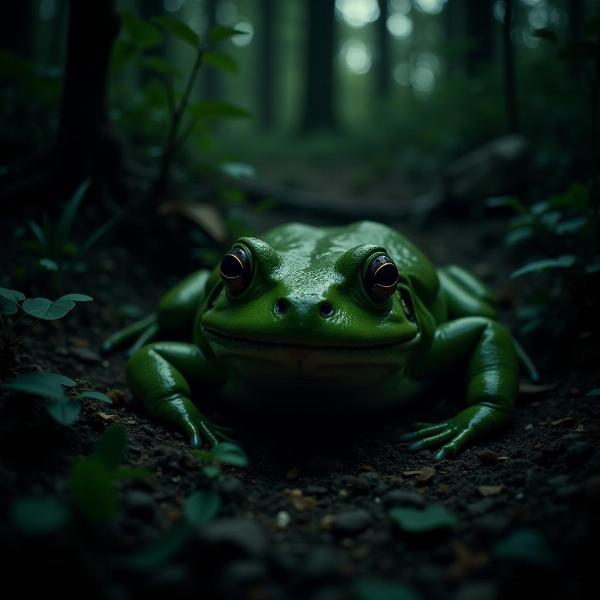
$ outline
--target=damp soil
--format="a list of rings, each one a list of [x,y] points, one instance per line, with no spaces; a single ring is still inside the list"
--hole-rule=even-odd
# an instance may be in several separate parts
[[[162,293],[183,274],[189,263],[170,247],[169,237],[144,241],[132,225],[120,229],[90,260],[87,273],[75,276],[66,289],[92,295],[95,302],[79,306],[62,321],[35,325],[18,355],[17,372],[33,370],[60,372],[112,396],[112,406],[85,401],[80,420],[69,429],[52,422],[39,403],[3,392],[0,407],[0,455],[1,563],[5,581],[13,580],[24,593],[40,586],[51,595],[72,592],[103,598],[155,597],[280,599],[411,598],[468,600],[510,598],[585,598],[594,587],[597,544],[600,539],[600,400],[585,393],[599,385],[598,373],[589,367],[576,366],[546,372],[541,386],[524,381],[513,420],[505,430],[479,442],[450,460],[435,462],[431,450],[411,453],[399,438],[416,420],[436,421],[457,413],[465,391],[458,372],[441,382],[410,407],[358,423],[324,419],[317,423],[296,423],[294,414],[273,419],[228,413],[214,397],[199,395],[196,400],[216,422],[234,426],[234,436],[251,459],[247,469],[226,468],[218,485],[223,505],[215,521],[194,531],[185,547],[169,562],[148,572],[135,572],[123,566],[122,558],[160,538],[181,520],[184,498],[203,484],[200,464],[180,434],[150,419],[129,395],[124,378],[125,355],[100,356],[101,340],[128,322],[124,309],[151,313]],[[76,516],[64,530],[47,536],[28,536],[15,529],[9,514],[16,499],[34,494],[68,498],[68,471],[76,457],[90,453],[99,435],[113,422],[125,425],[129,436],[125,465],[150,469],[152,478],[121,483],[122,511],[118,517],[99,526]],[[491,285],[501,301],[503,319],[510,325],[522,291],[509,278],[512,260],[501,247],[505,223],[444,219],[420,228],[399,225],[439,264],[455,262],[474,271]],[[393,508],[424,510],[441,504],[456,516],[456,526],[419,533],[404,532],[389,516]],[[3,223],[6,245],[2,269],[19,259],[18,246],[8,241],[12,223]],[[549,346],[529,348],[537,357],[557,351]]]

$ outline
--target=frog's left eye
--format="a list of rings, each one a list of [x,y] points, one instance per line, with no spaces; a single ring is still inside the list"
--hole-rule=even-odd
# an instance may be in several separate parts
[[[247,251],[240,247],[236,246],[228,251],[224,256],[221,262],[220,269],[220,273],[223,284],[227,291],[233,296],[238,296],[246,290],[252,278],[252,264]]]
[[[385,255],[380,255],[371,259],[364,276],[364,283],[366,290],[371,298],[376,302],[381,303],[389,299],[395,292],[398,282],[398,270],[391,258]]]

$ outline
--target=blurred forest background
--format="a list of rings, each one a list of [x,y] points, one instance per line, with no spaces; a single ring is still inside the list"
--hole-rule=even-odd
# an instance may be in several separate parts
[[[190,130],[185,132],[185,152],[178,158],[193,170],[230,161],[233,175],[249,175],[253,170],[235,163],[265,164],[266,174],[273,174],[288,185],[299,185],[296,172],[285,163],[290,159],[320,161],[342,157],[365,159],[370,170],[359,169],[350,184],[356,191],[389,171],[402,172],[404,183],[427,183],[449,161],[505,133],[521,133],[533,149],[534,172],[543,173],[540,194],[559,189],[588,171],[592,138],[588,73],[584,73],[586,21],[598,8],[592,0],[137,0],[104,1],[85,13],[73,7],[74,27],[84,36],[114,40],[108,75],[107,118],[128,152],[140,164],[156,166],[163,154],[170,116],[167,79],[172,80],[174,93],[182,93],[196,56],[195,42],[181,30],[163,40],[161,18],[177,19],[203,39],[215,24],[243,32],[215,43],[190,92]],[[31,157],[54,141],[61,118],[61,94],[68,44],[82,41],[68,39],[69,3],[65,0],[25,0],[5,3],[2,24],[0,68],[2,75],[1,149],[2,175],[6,176],[15,160]],[[75,83],[84,95],[88,86],[103,96],[105,87],[88,74]],[[102,77],[102,56],[92,51],[87,69]],[[102,23],[119,13],[119,30],[102,34]],[[235,106],[213,106],[210,115],[196,103],[215,99]]]

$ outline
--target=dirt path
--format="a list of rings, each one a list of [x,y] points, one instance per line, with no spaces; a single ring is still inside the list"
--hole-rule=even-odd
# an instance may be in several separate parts
[[[27,368],[55,371],[92,382],[96,390],[118,390],[114,406],[86,403],[79,423],[69,430],[52,423],[41,410],[3,408],[1,431],[0,505],[5,515],[15,499],[32,493],[65,496],[68,469],[76,455],[89,453],[97,437],[111,423],[124,423],[128,431],[127,465],[151,469],[155,477],[122,484],[123,511],[119,518],[99,528],[77,520],[62,534],[33,539],[16,532],[8,520],[2,519],[2,563],[27,586],[38,581],[79,589],[91,596],[127,598],[135,594],[263,599],[422,598],[489,599],[522,597],[583,598],[594,577],[592,562],[600,530],[596,508],[600,499],[600,402],[585,392],[598,385],[597,373],[575,372],[557,379],[554,389],[521,395],[515,418],[507,430],[450,460],[434,464],[430,450],[411,454],[398,438],[414,420],[434,421],[457,413],[462,403],[461,381],[445,381],[407,411],[357,424],[321,423],[318,432],[283,423],[259,424],[213,409],[211,415],[235,426],[235,434],[251,459],[247,470],[228,468],[219,486],[223,504],[218,520],[194,533],[185,548],[163,567],[139,574],[122,567],[115,559],[152,542],[180,520],[183,500],[202,483],[198,460],[193,457],[181,436],[149,420],[125,390],[123,354],[103,358],[97,353],[101,340],[123,323],[122,306],[133,305],[145,312],[152,310],[161,293],[179,274],[165,275],[148,261],[142,247],[135,255],[123,247],[113,247],[98,258],[91,271],[72,291],[91,292],[96,302],[78,309],[63,321],[37,328],[27,342],[21,360]],[[457,262],[488,279],[500,296],[508,321],[519,292],[506,281],[509,265],[501,247],[502,224],[480,225],[446,222],[409,233],[437,262]],[[419,532],[406,531],[390,517],[390,509],[439,511],[441,505],[451,513],[451,522]]]

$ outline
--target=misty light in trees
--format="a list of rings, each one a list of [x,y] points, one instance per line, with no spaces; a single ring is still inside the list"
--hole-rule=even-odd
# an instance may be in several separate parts
[[[390,0],[389,4],[391,11],[400,13],[404,14],[408,14],[411,10],[412,6],[411,4],[411,0]]]
[[[386,23],[389,33],[394,37],[400,39],[404,39],[410,36],[413,28],[413,23],[411,18],[401,13],[396,13],[389,16]]]
[[[353,73],[362,75],[367,73],[371,69],[372,61],[371,51],[365,43],[358,39],[350,39],[343,45],[340,53],[343,61],[347,68]]]
[[[335,4],[336,16],[345,23],[351,27],[360,28],[370,23],[374,22],[379,18],[380,10],[376,0],[336,0]]]
[[[430,14],[437,14],[441,12],[447,0],[415,0],[415,6],[423,12]]]
[[[248,21],[241,21],[236,23],[234,28],[239,31],[244,33],[231,38],[231,42],[235,45],[241,47],[249,45],[252,41],[254,36],[254,28],[252,24]]]
[[[56,14],[57,10],[57,0],[43,0],[39,6],[39,15],[40,19],[45,20],[50,20],[54,18]]]

